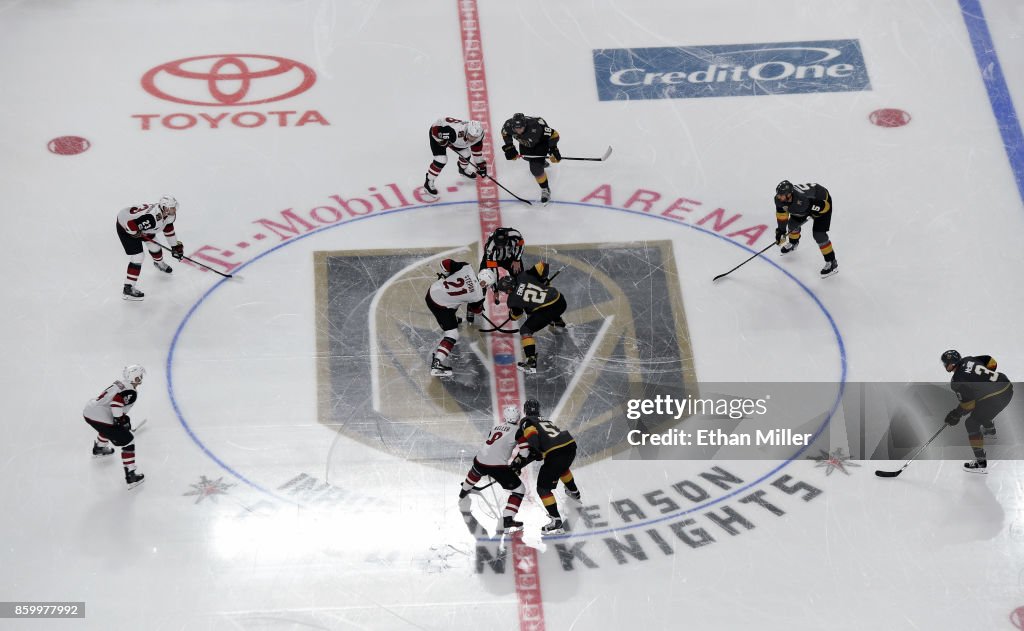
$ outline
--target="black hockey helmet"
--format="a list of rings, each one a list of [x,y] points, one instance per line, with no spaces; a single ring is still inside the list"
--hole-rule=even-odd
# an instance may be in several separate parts
[[[524,415],[529,416],[539,416],[540,412],[540,405],[538,400],[530,398],[526,400],[523,405],[523,409]]]
[[[522,113],[515,113],[511,119],[511,126],[513,129],[518,128],[526,128],[526,116]]]
[[[962,359],[961,354],[956,350],[951,350],[946,351],[942,353],[941,358],[943,366],[954,365],[958,364]]]
[[[783,180],[777,185],[776,190],[776,195],[790,195],[793,191],[793,186],[791,182],[787,180]]]
[[[514,289],[516,284],[515,279],[511,276],[504,276],[497,281],[496,286],[497,291],[507,292],[506,293],[510,292]]]

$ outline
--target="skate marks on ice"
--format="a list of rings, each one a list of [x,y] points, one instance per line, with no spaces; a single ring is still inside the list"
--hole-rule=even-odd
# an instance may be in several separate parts
[[[319,421],[354,439],[404,459],[436,464],[448,461],[462,449],[474,450],[493,424],[490,370],[493,363],[483,334],[464,322],[452,356],[455,373],[452,379],[438,379],[429,375],[429,359],[441,332],[423,300],[438,261],[445,256],[464,260],[475,266],[479,258],[475,245],[444,249],[353,250],[315,253]],[[683,300],[671,241],[571,244],[526,248],[526,268],[542,258],[561,272],[552,284],[568,299],[567,330],[546,329],[538,335],[539,372],[526,378],[526,396],[539,398],[545,409],[558,413],[557,423],[573,431],[581,447],[581,462],[605,457],[626,445],[624,437],[632,427],[625,420],[626,400],[663,394],[680,398],[696,393],[696,379]]]

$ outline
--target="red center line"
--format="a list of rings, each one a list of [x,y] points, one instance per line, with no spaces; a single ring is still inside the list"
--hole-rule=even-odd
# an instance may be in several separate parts
[[[491,171],[496,173],[492,137],[493,127],[491,120],[485,68],[476,0],[457,0],[470,119],[484,122],[486,126],[483,155]],[[543,631],[545,627],[536,550],[522,542],[521,533],[512,537],[511,559],[519,605],[518,612],[521,631]],[[521,398],[518,373],[515,362],[515,340],[514,336],[494,334],[489,337],[491,355],[494,364],[492,390],[495,394],[494,417],[498,421],[503,405],[510,404],[520,408]],[[498,187],[489,178],[476,178],[482,244],[493,230],[502,226]],[[492,321],[500,323],[508,318],[508,309],[504,302],[498,305],[486,299]]]

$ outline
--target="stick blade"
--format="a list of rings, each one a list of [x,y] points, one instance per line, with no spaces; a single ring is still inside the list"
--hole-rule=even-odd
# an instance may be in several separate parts
[[[612,146],[608,146],[607,150],[606,151],[600,160],[604,161],[608,159],[612,153]]]
[[[895,471],[888,471],[876,470],[875,473],[876,476],[884,478],[894,478],[900,475],[904,471],[902,469]]]
[[[714,282],[728,275],[728,273],[724,273],[716,276],[712,279],[712,282]]]

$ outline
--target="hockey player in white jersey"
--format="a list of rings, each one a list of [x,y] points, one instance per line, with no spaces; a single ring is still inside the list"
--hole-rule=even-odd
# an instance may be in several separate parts
[[[120,447],[126,482],[129,488],[133,488],[142,482],[145,476],[136,471],[134,438],[129,412],[137,399],[139,389],[146,373],[145,369],[138,365],[130,365],[124,368],[122,379],[116,380],[97,396],[87,402],[83,411],[84,420],[97,432],[92,451],[94,458],[112,455],[115,451],[111,444]]]
[[[123,289],[123,299],[137,301],[144,299],[144,293],[135,287],[141,271],[144,258],[143,243],[145,243],[156,268],[165,273],[172,273],[172,268],[164,261],[161,246],[155,242],[158,232],[162,232],[170,247],[173,258],[180,260],[184,253],[182,242],[177,239],[174,226],[178,204],[177,200],[170,196],[163,196],[155,204],[140,204],[122,209],[117,215],[116,228],[117,234],[125,252],[129,257],[126,280]]]
[[[482,311],[486,288],[494,284],[496,280],[493,270],[485,270],[478,276],[470,265],[464,262],[445,258],[441,262],[437,280],[431,284],[425,297],[425,302],[443,331],[442,338],[432,355],[431,366],[431,376],[449,377],[454,372],[449,364],[449,357],[459,338],[457,309],[465,303],[469,313],[478,313]]]
[[[461,502],[465,501],[478,482],[485,476],[491,477],[506,490],[510,492],[503,514],[502,528],[504,532],[511,532],[522,529],[523,523],[515,519],[527,490],[518,474],[509,464],[517,454],[518,450],[516,435],[520,419],[517,407],[513,405],[505,405],[502,411],[503,421],[492,428],[484,444],[474,459],[473,464],[461,486],[459,497]]]
[[[427,169],[424,185],[425,195],[422,197],[428,201],[436,201],[439,197],[435,183],[436,179],[447,163],[447,149],[451,148],[458,156],[458,169],[464,177],[473,178],[487,175],[487,164],[483,157],[484,128],[480,122],[472,120],[466,121],[450,117],[444,117],[436,120],[429,130],[429,139],[433,160]]]

